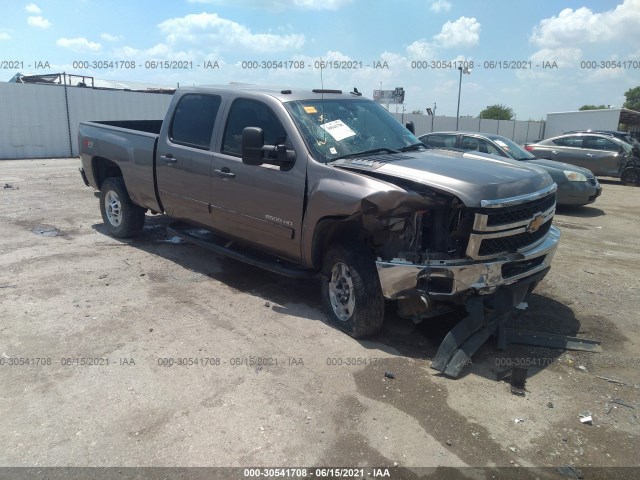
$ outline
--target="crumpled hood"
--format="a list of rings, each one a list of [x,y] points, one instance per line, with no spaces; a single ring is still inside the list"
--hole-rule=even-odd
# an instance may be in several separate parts
[[[383,154],[364,157],[338,160],[331,163],[332,166],[354,170],[374,172],[378,175],[401,178],[417,182],[456,196],[468,207],[479,207],[481,200],[492,200],[508,198],[536,192],[552,185],[553,181],[547,172],[538,167],[513,160],[485,154],[433,149],[429,150],[391,154]]]

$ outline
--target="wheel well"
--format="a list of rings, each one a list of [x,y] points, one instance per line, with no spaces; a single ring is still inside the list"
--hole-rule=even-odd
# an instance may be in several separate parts
[[[114,162],[110,160],[100,157],[94,157],[92,160],[92,167],[94,178],[99,189],[100,189],[105,179],[111,177],[122,177],[123,175],[121,170],[119,166]]]
[[[313,242],[313,266],[318,269],[322,268],[322,265],[325,252],[330,245],[337,242],[356,241],[365,244],[366,237],[360,223],[339,218],[328,218],[320,221],[316,226]]]

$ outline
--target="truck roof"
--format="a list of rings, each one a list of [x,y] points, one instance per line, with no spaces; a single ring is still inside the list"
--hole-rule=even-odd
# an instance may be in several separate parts
[[[200,93],[245,92],[249,92],[253,94],[262,94],[277,98],[282,102],[317,99],[354,98],[363,98],[359,93],[343,93],[343,91],[338,89],[307,89],[283,86],[270,86],[250,84],[231,84],[227,85],[195,86],[193,87],[180,87],[176,92],[183,92],[187,91]]]

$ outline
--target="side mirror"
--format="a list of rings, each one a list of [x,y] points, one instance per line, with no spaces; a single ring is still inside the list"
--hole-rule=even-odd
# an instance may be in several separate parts
[[[264,134],[262,129],[257,127],[245,127],[242,132],[242,163],[249,165],[261,165],[263,161]]]
[[[405,126],[411,133],[415,135],[415,127],[413,121],[409,121],[407,122],[406,122]]]
[[[295,151],[288,149],[285,144],[273,145],[264,145],[264,133],[262,129],[257,127],[245,127],[242,132],[242,161],[244,164],[257,166],[265,163],[280,166],[281,170],[287,170],[291,168],[295,162],[296,158]]]

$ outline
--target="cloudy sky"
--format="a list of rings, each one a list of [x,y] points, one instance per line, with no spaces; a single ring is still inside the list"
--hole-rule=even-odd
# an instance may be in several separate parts
[[[485,106],[498,103],[512,107],[520,119],[542,119],[548,112],[574,110],[587,103],[622,106],[625,90],[640,85],[640,0],[586,0],[557,2],[533,0],[394,0],[175,0],[164,2],[141,0],[38,0],[24,3],[13,1],[4,6],[0,22],[0,80],[8,80],[17,72],[86,74],[105,79],[148,82],[164,85],[223,84],[233,81],[315,88],[321,85],[320,59],[331,62],[321,70],[324,88],[358,89],[371,97],[374,89],[404,87],[406,111],[437,106],[437,114],[455,115],[461,62],[474,63],[470,74],[462,77],[461,115],[476,116]]]

